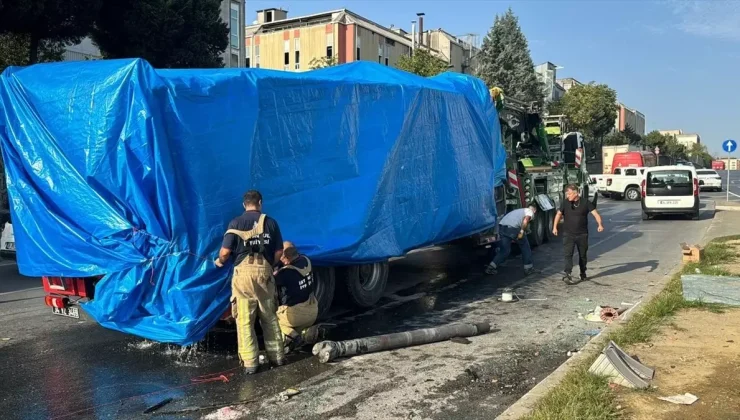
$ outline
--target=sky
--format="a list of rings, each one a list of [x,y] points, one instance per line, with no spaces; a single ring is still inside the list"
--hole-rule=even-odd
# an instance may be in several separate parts
[[[558,70],[557,78],[573,77],[582,82],[605,83],[617,91],[619,101],[645,114],[647,132],[654,130],[680,129],[689,133],[698,133],[710,152],[719,155],[722,141],[729,138],[740,140],[740,108],[738,102],[740,89],[740,1],[707,0],[691,1],[651,1],[629,0],[615,1],[585,0],[581,1],[533,0],[509,1],[477,0],[346,0],[342,1],[282,0],[247,0],[247,20],[250,24],[256,17],[256,10],[278,7],[288,10],[290,17],[346,8],[386,27],[392,25],[409,30],[417,12],[425,12],[425,28],[442,28],[455,35],[479,34],[481,41],[492,25],[495,16],[512,8],[528,41],[534,64],[551,61],[564,68]]]

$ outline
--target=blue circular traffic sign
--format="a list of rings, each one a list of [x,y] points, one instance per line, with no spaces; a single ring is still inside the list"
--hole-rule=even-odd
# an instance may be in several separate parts
[[[722,147],[725,152],[730,153],[734,152],[737,148],[737,143],[735,140],[729,139],[727,140],[726,140],[722,143]]]

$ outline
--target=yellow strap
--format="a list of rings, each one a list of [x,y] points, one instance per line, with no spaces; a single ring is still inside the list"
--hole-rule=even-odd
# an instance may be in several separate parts
[[[261,214],[257,223],[256,227],[248,231],[244,231],[235,229],[228,229],[224,235],[229,234],[234,234],[241,238],[245,242],[257,235],[264,233],[264,223],[266,216],[265,214]]]
[[[310,260],[306,257],[304,256],[307,262],[307,267],[302,269],[294,266],[292,265],[287,265],[281,268],[278,272],[289,269],[292,269],[298,271],[302,277],[306,277],[311,273],[312,267]]]

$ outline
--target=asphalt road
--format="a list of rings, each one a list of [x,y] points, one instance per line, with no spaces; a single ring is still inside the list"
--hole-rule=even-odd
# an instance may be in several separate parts
[[[719,192],[703,192],[707,197],[715,200],[719,200],[723,201],[727,200],[732,201],[740,201],[740,171],[717,171],[722,178],[723,191]],[[729,190],[727,187],[729,184]]]
[[[446,342],[357,357],[322,366],[309,354],[292,355],[290,365],[251,377],[238,373],[234,332],[217,329],[199,346],[184,348],[153,343],[102,328],[93,322],[56,317],[43,303],[39,280],[21,277],[12,261],[0,261],[0,413],[11,418],[142,418],[144,409],[164,400],[173,399],[157,412],[161,418],[367,418],[420,418],[489,419],[499,414],[562,363],[570,350],[578,350],[601,325],[578,319],[598,304],[618,307],[637,302],[652,288],[657,287],[680,261],[678,242],[699,242],[707,230],[716,228],[711,194],[703,194],[701,221],[692,221],[677,217],[646,221],[640,220],[640,203],[600,199],[599,205],[607,230],[600,234],[591,226],[590,281],[569,287],[561,281],[562,253],[559,238],[533,251],[538,272],[523,278],[520,259],[512,258],[495,278],[481,273],[485,258],[477,258],[462,248],[442,248],[415,254],[392,265],[389,291],[376,308],[361,312],[339,308],[331,321],[337,325],[329,339],[343,339],[440,325],[451,322],[491,322],[495,332],[470,339],[470,345]],[[512,287],[522,300],[513,304],[497,301],[505,287]],[[283,403],[276,395],[287,388],[298,388],[302,393]]]

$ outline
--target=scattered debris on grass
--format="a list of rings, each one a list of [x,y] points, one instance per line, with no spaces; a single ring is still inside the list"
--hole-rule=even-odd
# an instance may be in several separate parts
[[[658,399],[669,402],[675,404],[687,405],[691,405],[698,400],[698,397],[690,393],[686,393],[682,395],[676,395],[668,397],[658,397]]]

